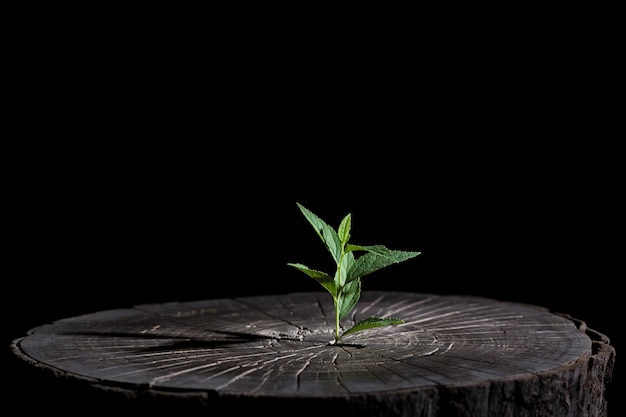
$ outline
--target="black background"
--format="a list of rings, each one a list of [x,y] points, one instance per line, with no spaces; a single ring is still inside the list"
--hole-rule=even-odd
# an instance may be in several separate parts
[[[37,406],[22,394],[34,382],[17,363],[8,345],[30,329],[61,318],[138,304],[319,290],[317,283],[285,264],[297,261],[322,270],[330,266],[330,256],[296,206],[298,201],[335,227],[348,212],[352,214],[352,242],[423,252],[419,257],[381,270],[363,279],[363,289],[475,295],[539,305],[584,320],[589,327],[608,336],[617,351],[616,369],[608,392],[612,414],[616,413],[621,376],[618,278],[623,278],[623,192],[621,151],[612,139],[615,113],[601,95],[611,83],[596,75],[611,67],[593,49],[585,50],[597,63],[583,70],[579,65],[580,50],[561,50],[558,56],[537,49],[525,60],[494,45],[483,49],[455,38],[442,50],[426,43],[409,51],[374,42],[363,50],[331,54],[315,49],[316,41],[309,39],[299,48],[245,38],[234,47],[221,49],[220,41],[168,44],[166,35],[155,42],[136,36],[134,42],[94,38],[87,45],[76,40],[76,31],[52,40],[37,36],[14,64],[17,89],[8,116],[17,138],[5,144],[6,265],[5,274],[5,342],[13,391],[9,397],[21,406]]]

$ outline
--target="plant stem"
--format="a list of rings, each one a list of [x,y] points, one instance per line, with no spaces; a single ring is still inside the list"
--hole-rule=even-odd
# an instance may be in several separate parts
[[[338,343],[340,339],[340,311],[339,307],[342,301],[343,287],[344,284],[341,279],[341,269],[343,257],[345,256],[345,244],[343,244],[341,250],[341,254],[339,259],[336,264],[336,277],[335,279],[337,287],[337,295],[335,301],[335,317],[336,321],[335,326],[335,343]]]
[[[336,320],[335,327],[335,343],[339,342],[340,337],[339,334],[340,331],[339,326],[339,308],[338,310],[339,296],[335,301],[335,322]]]

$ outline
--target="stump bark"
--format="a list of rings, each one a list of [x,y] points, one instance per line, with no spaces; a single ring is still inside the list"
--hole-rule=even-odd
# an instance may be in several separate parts
[[[405,320],[403,324],[366,330],[345,336],[339,344],[332,344],[335,314],[329,293],[315,292],[141,305],[73,317],[36,327],[12,343],[13,352],[31,367],[50,376],[59,384],[66,384],[65,395],[89,396],[92,408],[122,407],[126,410],[176,411],[180,415],[206,415],[247,410],[275,415],[311,414],[352,416],[497,417],[515,416],[590,417],[607,416],[605,389],[610,380],[616,353],[606,336],[586,327],[582,321],[532,305],[476,297],[414,293],[365,291],[350,316],[341,322],[345,328],[366,317],[397,317]]]

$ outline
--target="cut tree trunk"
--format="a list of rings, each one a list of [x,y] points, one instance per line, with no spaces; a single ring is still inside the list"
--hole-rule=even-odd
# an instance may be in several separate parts
[[[251,410],[276,416],[306,414],[354,416],[440,416],[504,417],[511,416],[594,417],[607,415],[606,386],[610,381],[616,353],[608,338],[568,315],[553,313],[542,307],[478,297],[375,291],[364,292],[349,317],[342,321],[343,329],[366,317],[398,317],[405,323],[371,329],[346,335],[339,344],[333,344],[335,323],[332,299],[329,293],[316,292],[143,305],[72,317],[35,328],[12,343],[13,351],[31,367],[61,384],[67,384],[63,392],[73,398],[89,396],[91,407],[134,407],[138,410],[176,410],[178,415],[206,415]]]

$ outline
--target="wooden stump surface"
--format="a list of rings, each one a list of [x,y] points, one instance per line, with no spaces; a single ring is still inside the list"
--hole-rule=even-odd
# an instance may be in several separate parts
[[[339,345],[333,345],[334,313],[331,295],[323,292],[314,292],[141,305],[125,309],[108,310],[64,319],[32,329],[27,335],[12,342],[14,352],[30,364],[96,388],[122,393],[130,399],[156,402],[160,397],[180,399],[178,407],[193,398],[208,409],[245,404],[263,410],[266,406],[276,415],[293,414],[299,406],[306,412],[342,411],[342,415],[451,416],[606,416],[605,387],[610,380],[615,353],[607,337],[587,328],[582,321],[536,306],[477,297],[398,292],[364,292],[349,318],[342,320],[344,327],[369,316],[403,318],[404,324],[366,330],[346,336]]]

